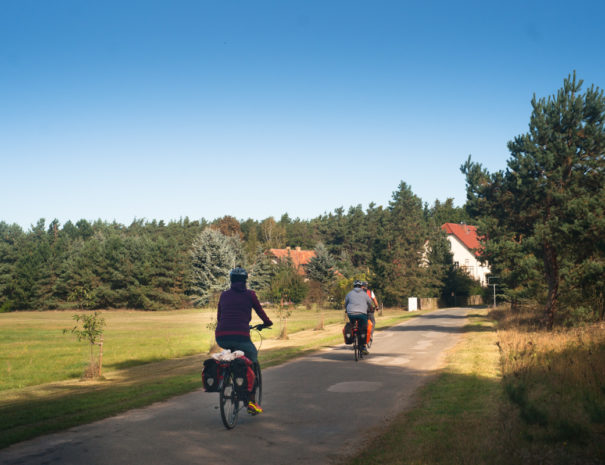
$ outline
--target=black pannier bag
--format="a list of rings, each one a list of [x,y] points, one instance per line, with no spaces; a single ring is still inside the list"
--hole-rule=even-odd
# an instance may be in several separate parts
[[[204,390],[207,392],[216,392],[220,390],[220,383],[222,379],[222,370],[219,364],[215,359],[211,358],[204,361],[204,367],[202,373],[202,378]]]
[[[343,329],[343,333],[344,339],[345,344],[352,344],[353,342],[353,334],[352,330],[353,328],[351,323],[347,322],[344,327]]]
[[[251,392],[254,386],[255,376],[251,360],[246,357],[240,357],[231,361],[230,369],[233,375],[233,382],[235,390],[240,393]]]

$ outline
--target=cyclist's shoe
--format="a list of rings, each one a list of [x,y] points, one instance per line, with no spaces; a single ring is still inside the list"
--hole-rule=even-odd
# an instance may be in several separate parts
[[[251,401],[248,404],[247,410],[249,414],[253,415],[257,415],[263,412],[263,410],[260,406],[255,403]]]
[[[368,352],[367,348],[364,347],[362,350],[362,354],[364,355],[368,355],[369,354],[369,350]]]

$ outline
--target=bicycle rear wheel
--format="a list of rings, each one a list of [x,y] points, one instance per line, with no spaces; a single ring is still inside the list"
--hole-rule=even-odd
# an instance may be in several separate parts
[[[358,331],[354,331],[353,336],[353,345],[354,355],[355,361],[358,361],[360,353],[359,348],[358,335]]]
[[[228,429],[234,428],[237,424],[240,400],[234,388],[233,380],[233,376],[230,372],[225,378],[220,393],[220,408],[221,418],[225,427]]]

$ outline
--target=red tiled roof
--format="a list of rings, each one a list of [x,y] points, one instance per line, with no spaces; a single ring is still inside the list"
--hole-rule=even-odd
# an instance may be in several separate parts
[[[289,255],[292,260],[294,267],[300,272],[298,273],[304,274],[304,270],[303,266],[310,262],[311,259],[316,256],[315,251],[313,250],[302,250],[298,247],[293,249],[292,248],[280,249],[269,249],[270,253],[276,257],[280,259],[286,259]]]
[[[441,228],[448,234],[452,234],[456,237],[471,251],[477,256],[481,255],[480,250],[482,247],[478,239],[476,227],[471,225],[452,223],[444,223]]]

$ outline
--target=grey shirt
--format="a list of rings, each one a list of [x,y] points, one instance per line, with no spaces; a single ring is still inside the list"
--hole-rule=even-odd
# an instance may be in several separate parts
[[[346,313],[349,315],[362,314],[368,315],[368,310],[371,310],[373,307],[373,302],[367,294],[362,288],[355,288],[347,294],[345,300]]]

